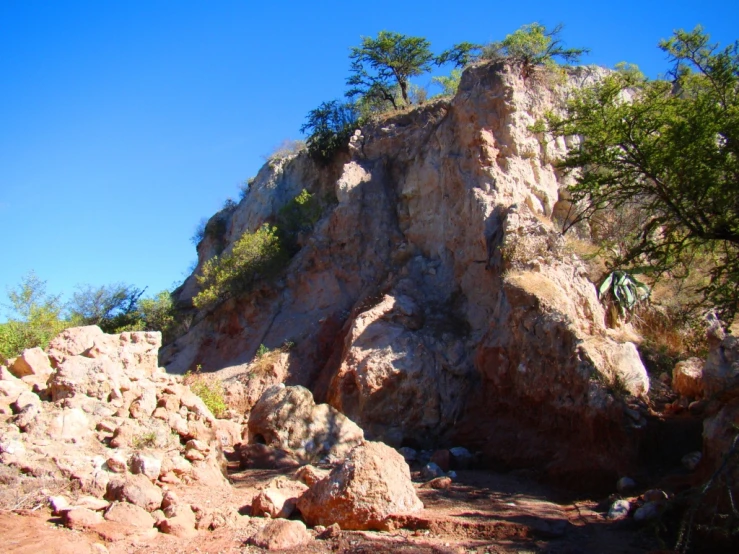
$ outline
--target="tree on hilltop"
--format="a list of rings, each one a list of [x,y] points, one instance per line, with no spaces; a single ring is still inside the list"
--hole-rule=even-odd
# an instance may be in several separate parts
[[[615,268],[656,275],[692,268],[698,258],[710,268],[707,282],[703,289],[704,299],[717,308],[724,321],[731,321],[739,308],[739,42],[722,49],[710,42],[700,26],[689,32],[681,30],[659,44],[672,63],[671,80],[648,80],[632,66],[623,66],[594,86],[578,92],[568,104],[564,118],[549,116],[549,130],[558,136],[581,136],[580,146],[570,150],[560,166],[576,177],[576,184],[570,189],[579,211],[578,218],[585,221],[605,210],[636,209],[642,214],[639,225],[622,231],[629,237],[628,247],[615,261]]]
[[[423,37],[411,37],[388,31],[381,31],[376,38],[363,37],[361,46],[352,48],[349,56],[352,61],[350,70],[352,74],[346,81],[351,88],[345,95],[352,100],[356,96],[380,98],[398,109],[396,90],[398,90],[405,106],[411,103],[409,97],[409,79],[430,71],[434,57],[430,50],[430,43]]]
[[[547,65],[554,64],[554,59],[558,58],[567,63],[576,63],[583,54],[588,53],[589,49],[579,48],[565,48],[559,35],[564,27],[561,23],[549,32],[544,25],[535,22],[524,26],[511,34],[507,35],[503,41],[493,43],[483,48],[482,57],[488,59],[503,58],[509,58],[521,64],[523,68],[524,74],[528,74],[532,68],[538,65]]]

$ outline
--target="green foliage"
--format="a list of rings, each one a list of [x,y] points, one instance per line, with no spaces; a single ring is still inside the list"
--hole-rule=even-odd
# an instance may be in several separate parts
[[[434,77],[432,80],[440,85],[443,90],[442,95],[447,96],[454,96],[456,93],[460,83],[462,73],[460,69],[453,69],[449,76],[442,76]]]
[[[561,41],[558,37],[563,28],[562,24],[556,26],[552,31],[547,32],[545,26],[535,22],[523,26],[512,34],[506,36],[504,41],[493,43],[483,48],[482,58],[492,59],[504,57],[520,63],[525,75],[529,74],[532,68],[539,65],[551,65],[555,63],[554,59],[558,58],[567,63],[576,63],[582,54],[589,52],[585,48],[564,48]]]
[[[136,450],[140,450],[146,448],[152,448],[157,446],[157,437],[156,432],[153,431],[145,433],[133,437],[131,441],[131,447]]]
[[[139,318],[142,322],[141,326],[143,330],[152,331],[160,331],[162,334],[162,340],[163,344],[167,344],[176,338],[175,334],[178,323],[177,318],[177,313],[170,292],[165,290],[160,292],[152,298],[143,298],[139,300],[138,306]]]
[[[329,163],[337,151],[347,146],[350,137],[359,126],[358,111],[354,105],[343,103],[334,100],[329,102],[325,102],[308,114],[307,121],[300,129],[301,133],[308,135],[306,142],[309,154],[316,160],[323,163]]]
[[[596,214],[633,208],[641,214],[639,224],[623,230],[626,246],[613,265],[622,269],[658,276],[690,267],[696,257],[710,262],[710,283],[702,288],[705,300],[717,308],[722,319],[730,322],[739,307],[739,141],[739,47],[737,43],[722,50],[709,43],[709,38],[699,26],[691,32],[677,31],[673,37],[659,44],[673,64],[670,81],[646,79],[634,66],[621,65],[618,70],[594,86],[577,93],[569,104],[564,118],[548,117],[549,129],[557,136],[582,136],[579,147],[571,150],[560,165],[577,178],[570,191],[579,208],[574,221],[593,220]]]
[[[349,98],[360,96],[367,96],[383,99],[397,109],[399,104],[393,89],[396,84],[399,88],[402,103],[406,105],[411,103],[409,95],[409,79],[430,71],[434,57],[430,50],[430,43],[423,37],[411,37],[388,31],[381,31],[376,38],[363,37],[361,46],[352,48],[350,56],[352,62],[350,70],[352,74],[346,82],[352,88],[345,94]]]
[[[442,65],[448,63],[454,64],[455,68],[462,68],[478,59],[482,50],[482,46],[463,41],[462,43],[456,44],[450,49],[443,52],[434,60],[437,65]]]
[[[277,217],[277,226],[283,247],[292,255],[299,249],[298,240],[300,234],[311,230],[321,217],[322,210],[319,201],[304,189],[296,197],[285,205],[280,211]]]
[[[601,284],[598,290],[600,299],[602,300],[609,299],[615,304],[622,316],[632,312],[638,303],[646,299],[649,295],[649,288],[645,284],[640,282],[632,275],[623,271],[617,270],[610,273]]]
[[[225,394],[222,382],[215,377],[211,376],[207,376],[201,373],[202,368],[199,364],[194,372],[189,371],[185,374],[184,383],[190,386],[191,391],[203,400],[204,403],[216,418],[221,418],[225,415],[228,408],[225,399]]]
[[[260,358],[268,354],[271,350],[264,345],[265,344],[260,344],[255,354],[255,358]]]
[[[59,296],[51,295],[46,292],[46,282],[39,279],[32,271],[25,276],[17,287],[8,290],[9,306],[10,310],[7,323],[0,325],[0,363],[19,354],[25,349],[38,346],[45,348],[51,339],[65,327],[66,323],[61,317],[63,307]]]
[[[246,233],[235,243],[231,252],[225,255],[213,257],[204,264],[197,279],[202,288],[200,293],[193,298],[193,304],[200,309],[213,306],[251,288],[258,279],[271,277],[283,268],[289,258],[281,243],[276,227],[266,224],[253,233]]]
[[[68,307],[70,318],[82,325],[98,325],[105,333],[119,333],[125,331],[142,330],[142,323],[138,307],[138,303],[145,290],[120,283],[98,287],[88,285],[78,285],[77,290],[73,295]]]

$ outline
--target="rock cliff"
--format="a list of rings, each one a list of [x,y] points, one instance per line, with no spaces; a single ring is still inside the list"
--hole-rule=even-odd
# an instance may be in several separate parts
[[[646,394],[650,384],[634,344],[614,342],[605,326],[603,309],[580,261],[569,251],[551,219],[566,209],[565,181],[552,163],[570,144],[532,133],[528,128],[548,110],[561,106],[568,90],[600,77],[601,69],[573,69],[563,83],[543,72],[524,79],[517,70],[498,62],[466,69],[453,100],[439,100],[366,126],[353,137],[348,151],[324,168],[302,154],[264,166],[239,205],[214,215],[209,225],[212,231],[198,247],[199,265],[276,216],[280,208],[304,189],[323,200],[323,215],[279,279],[259,283],[250,293],[229,300],[207,313],[196,313],[189,331],[164,349],[159,362],[180,374],[200,363],[208,371],[249,362],[261,343],[273,348],[292,341],[287,382],[308,387],[319,402],[326,401],[360,425],[368,438],[397,446],[425,447],[455,443],[482,452],[484,459],[511,467],[537,468],[552,477],[577,481],[611,479],[630,468],[636,455],[640,423],[622,399]],[[193,274],[178,291],[180,305],[188,306],[199,288]]]

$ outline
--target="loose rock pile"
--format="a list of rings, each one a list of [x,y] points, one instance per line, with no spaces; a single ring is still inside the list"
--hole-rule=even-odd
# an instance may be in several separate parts
[[[86,527],[108,521],[144,531],[172,533],[183,537],[194,533],[200,519],[212,527],[229,518],[201,510],[197,515],[188,502],[180,502],[170,489],[186,485],[214,490],[230,487],[224,476],[225,464],[220,437],[229,436],[229,422],[217,420],[202,400],[181,382],[183,378],[168,374],[156,364],[161,335],[154,332],[128,332],[109,336],[95,326],[67,329],[52,341],[46,353],[38,348],[28,349],[0,370],[0,459],[6,483],[18,485],[4,489],[4,502],[12,508],[47,502],[69,527]],[[14,499],[6,498],[19,486],[28,494]]]

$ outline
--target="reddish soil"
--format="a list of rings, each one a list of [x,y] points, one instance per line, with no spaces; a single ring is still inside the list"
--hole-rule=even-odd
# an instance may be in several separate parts
[[[573,500],[566,492],[542,486],[521,476],[480,471],[461,471],[449,489],[418,488],[418,493],[425,506],[423,511],[412,516],[396,517],[391,524],[392,530],[380,532],[343,532],[331,539],[314,541],[290,552],[322,553],[335,552],[378,554],[396,552],[441,553],[482,553],[620,554],[658,551],[659,543],[656,527],[638,527],[632,520],[610,523],[598,509],[594,500]],[[243,517],[235,528],[224,528],[211,532],[200,532],[195,539],[180,539],[159,533],[126,536],[121,529],[107,523],[93,530],[75,531],[64,528],[45,508],[34,511],[0,512],[0,551],[12,553],[96,554],[107,551],[112,554],[239,553],[257,553],[261,549],[245,544],[263,520]],[[256,489],[282,473],[278,471],[248,470],[231,473],[236,495],[247,507]]]

